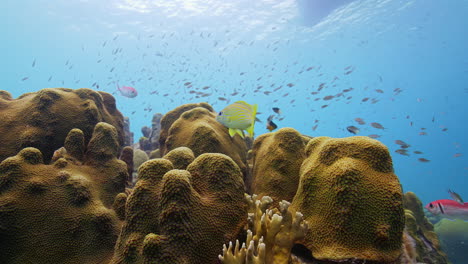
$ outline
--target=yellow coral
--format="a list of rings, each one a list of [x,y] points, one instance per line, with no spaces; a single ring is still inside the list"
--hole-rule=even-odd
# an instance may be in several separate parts
[[[274,202],[273,206],[276,206],[280,200],[292,201],[297,190],[299,179],[299,170],[305,157],[305,138],[298,132],[291,128],[283,128],[273,133],[269,133],[261,135],[255,140],[252,152],[253,155],[252,184],[251,192],[261,196],[266,195],[271,196]]]
[[[378,141],[365,137],[354,137],[339,139],[335,139],[327,137],[318,137],[309,141],[306,150],[307,157],[303,162],[300,172],[300,180],[298,190],[292,202],[292,208],[303,213],[310,226],[310,230],[304,242],[315,258],[340,261],[350,259],[358,259],[368,261],[391,262],[396,260],[401,253],[402,235],[404,224],[404,216],[401,187],[397,177],[393,172],[391,157],[386,147]]]

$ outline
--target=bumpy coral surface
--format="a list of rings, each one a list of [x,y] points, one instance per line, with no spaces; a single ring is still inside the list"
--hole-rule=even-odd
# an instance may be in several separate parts
[[[99,122],[106,122],[116,127],[118,134],[118,141],[121,147],[124,141],[123,122],[123,115],[116,109],[115,100],[110,94],[103,92],[97,92],[84,88],[75,90],[62,88],[47,88],[37,92],[25,94],[14,100],[9,93],[1,90],[0,97],[0,139],[2,146],[0,150],[0,162],[8,157],[16,155],[20,150],[26,147],[35,147],[42,152],[46,163],[50,160],[55,150],[61,147],[69,131],[75,127],[83,131],[86,144],[90,139],[95,125]]]
[[[423,205],[416,195],[412,192],[408,192],[404,194],[403,201],[405,212],[405,222],[408,235],[414,240],[414,246],[417,254],[415,259],[419,262],[425,262],[439,264],[448,263],[448,259],[441,249],[439,240],[436,233],[434,231],[434,227],[426,217],[423,210]]]
[[[291,201],[296,193],[299,181],[299,171],[302,163],[305,158],[305,145],[307,141],[302,135],[292,128],[282,128],[276,132],[264,134],[260,136],[255,140],[252,152],[253,163],[252,184],[251,192],[256,194],[260,197],[267,195],[271,197],[274,202],[273,206],[277,206],[279,201],[284,200]]]
[[[159,146],[160,151],[163,155],[167,152],[165,143],[167,138],[169,135],[169,131],[173,123],[185,112],[192,109],[197,107],[201,107],[206,109],[211,112],[214,112],[214,110],[209,104],[205,103],[189,104],[182,105],[168,112],[161,118],[160,123]]]
[[[245,177],[248,173],[247,164],[247,148],[244,140],[239,137],[230,138],[227,128],[225,127],[215,119],[216,115],[209,105],[202,103],[200,107],[193,107],[197,105],[182,106],[170,112],[163,117],[161,122],[162,126],[160,140],[165,139],[163,144],[161,140],[161,154],[164,155],[171,150],[180,147],[187,147],[191,149],[196,157],[204,153],[220,153],[230,156],[237,164]],[[170,124],[170,128],[168,128],[169,120],[173,120]]]
[[[264,196],[259,200],[256,194],[252,196],[246,195],[246,198],[249,204],[249,222],[247,226],[247,238],[241,247],[238,239],[233,247],[233,243],[229,242],[229,247],[223,246],[223,255],[218,257],[224,264],[286,264],[292,262],[291,251],[294,244],[304,239],[307,231],[307,224],[301,213],[292,211],[289,207],[290,203],[284,200],[279,203],[279,210],[275,208],[271,210],[266,208],[271,207],[273,200],[268,196]]]
[[[189,164],[192,163],[195,158],[194,154],[192,150],[186,147],[179,147],[168,152],[163,158],[169,160],[173,165],[175,169],[186,169]]]
[[[84,145],[84,135],[81,130],[73,129],[66,138],[65,147],[57,151],[51,165],[44,164],[41,152],[34,148],[25,148],[15,156],[5,159],[0,165],[0,245],[0,263],[104,263],[112,257],[113,248],[118,234],[118,219],[111,207],[117,194],[125,190],[125,182],[127,175],[127,167],[125,163],[117,159],[119,146],[117,132],[115,128],[105,123],[98,123],[86,149]]]
[[[378,141],[365,137],[354,137],[339,139],[335,139],[327,137],[318,137],[310,140],[306,148],[306,157],[300,171],[300,180],[298,190],[292,202],[292,208],[304,214],[305,218],[309,224],[310,230],[306,236],[305,245],[316,259],[325,260],[344,260],[353,259],[383,263],[395,261],[401,253],[402,237],[404,226],[404,212],[402,204],[402,192],[400,184],[393,170],[391,158],[387,148]]]
[[[153,159],[146,162],[138,169],[138,181],[133,191],[127,199],[124,226],[116,246],[116,250],[112,263],[180,263],[203,264],[216,263],[217,257],[221,252],[221,245],[235,238],[246,222],[247,216],[247,205],[244,199],[244,186],[240,169],[232,159],[225,155],[212,153],[199,155],[185,170],[176,170],[171,162],[165,159]]]

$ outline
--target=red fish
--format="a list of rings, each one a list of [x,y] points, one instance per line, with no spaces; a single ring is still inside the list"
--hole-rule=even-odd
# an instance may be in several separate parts
[[[462,204],[456,201],[448,199],[443,199],[441,200],[437,200],[430,203],[425,206],[426,209],[433,214],[452,219],[459,219],[467,221],[468,219],[468,203],[466,202]]]
[[[119,86],[117,83],[117,89],[120,91],[121,95],[129,98],[133,98],[137,96],[137,94],[138,94],[136,89],[132,87],[126,86]]]

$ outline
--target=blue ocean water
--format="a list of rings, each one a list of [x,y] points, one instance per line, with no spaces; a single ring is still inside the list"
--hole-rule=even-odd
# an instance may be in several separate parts
[[[256,123],[256,135],[268,132],[264,123],[274,107],[281,107],[283,120],[274,120],[279,127],[292,127],[309,136],[352,137],[345,127],[353,125],[360,129],[359,135],[376,134],[392,153],[395,170],[405,191],[413,191],[426,203],[434,200],[448,198],[447,188],[453,189],[468,200],[468,141],[466,134],[468,87],[468,0],[371,0],[337,1],[337,5],[320,8],[320,0],[313,8],[303,1],[289,0],[111,0],[107,1],[79,0],[7,0],[2,2],[0,34],[2,88],[16,96],[48,87],[91,88],[116,94],[118,109],[131,119],[131,128],[137,140],[141,135],[140,127],[151,124],[152,113],[164,113],[184,103],[207,101],[218,111],[237,99],[259,104],[261,123]],[[126,98],[116,92],[116,84],[134,86],[140,92],[136,98]],[[410,145],[407,156],[394,152],[401,147],[394,140],[402,140]],[[202,91],[210,95],[199,98],[190,90]],[[371,127],[372,121],[381,124],[385,129]],[[354,118],[362,118],[367,124],[359,125]],[[335,96],[330,100],[323,100],[328,95]],[[425,158],[430,162],[421,162],[417,158]]]

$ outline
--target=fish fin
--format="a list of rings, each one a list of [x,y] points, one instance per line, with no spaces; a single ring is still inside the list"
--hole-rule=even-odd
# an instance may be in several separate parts
[[[245,130],[248,132],[249,136],[249,137],[253,138],[254,130],[254,124],[253,124]]]
[[[254,104],[250,107],[252,107],[253,118],[251,126],[249,126],[246,130],[251,138],[253,138],[254,132],[254,128],[255,122],[257,118],[256,117],[258,106],[257,104]]]
[[[252,107],[253,117],[256,118],[256,117],[258,106],[257,104],[253,104]]]
[[[241,131],[243,130],[232,128],[230,128],[229,131],[229,136],[230,134],[232,138],[235,134],[237,134],[242,138],[244,138],[244,132]]]
[[[244,139],[244,134],[242,130],[238,129],[236,129],[236,133],[240,135],[242,139],[243,137]]]
[[[228,128],[229,134],[232,138],[236,133],[236,131],[234,129],[230,128]]]
[[[229,135],[232,137],[236,134],[240,135],[242,139],[243,137],[244,139],[244,135],[243,132],[239,129],[235,129],[229,128]]]

